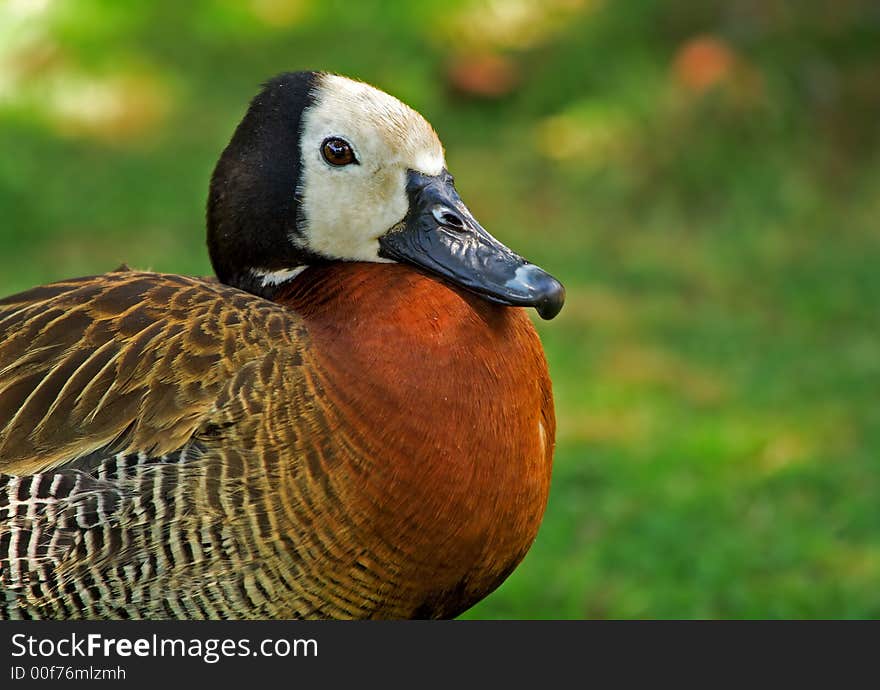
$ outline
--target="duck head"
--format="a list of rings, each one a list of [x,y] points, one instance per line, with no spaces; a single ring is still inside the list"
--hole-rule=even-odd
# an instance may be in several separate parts
[[[564,288],[557,280],[498,241],[479,224],[458,195],[446,166],[443,148],[433,128],[421,115],[390,95],[361,82],[322,72],[285,73],[267,82],[254,100],[220,159],[212,177],[208,207],[208,245],[214,269],[220,281],[269,298],[307,266],[334,261],[397,262],[411,264],[495,303],[535,307],[542,319],[557,316],[564,302]]]

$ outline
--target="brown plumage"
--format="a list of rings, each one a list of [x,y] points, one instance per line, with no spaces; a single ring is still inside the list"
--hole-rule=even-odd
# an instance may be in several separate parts
[[[405,264],[319,261],[263,296],[212,280],[126,270],[45,285],[0,301],[0,592],[0,618],[366,618],[453,617],[492,591],[522,559],[537,533],[548,495],[555,428],[550,382],[540,342],[524,310],[501,305]]]
[[[524,555],[536,532],[547,497],[554,433],[553,408],[545,362],[536,335],[524,312],[491,304],[403,266],[346,264],[308,270],[276,304],[222,285],[179,276],[133,272],[110,274],[40,287],[0,302],[0,419],[0,470],[32,482],[0,507],[10,513],[0,534],[0,578],[14,596],[8,615],[114,617],[452,617],[495,588]],[[10,524],[23,527],[12,550]],[[84,605],[71,611],[72,591]],[[87,512],[82,524],[74,523],[77,511]],[[78,479],[79,493],[67,490]]]

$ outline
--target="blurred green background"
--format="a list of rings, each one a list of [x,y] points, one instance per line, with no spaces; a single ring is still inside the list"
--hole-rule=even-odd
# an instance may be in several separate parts
[[[880,617],[880,79],[880,6],[876,2],[759,0],[611,2],[607,0],[430,0],[426,2],[331,2],[323,0],[231,0],[123,3],[113,0],[0,0],[0,294],[48,281],[109,270],[124,261],[137,268],[201,274],[211,271],[204,245],[204,200],[214,162],[262,80],[283,70],[318,68],[359,77],[389,91],[425,114],[441,135],[461,194],[489,231],[566,282],[569,300],[559,319],[539,326],[554,379],[559,427],[553,490],[542,530],[526,560],[499,590],[465,615],[476,618]]]

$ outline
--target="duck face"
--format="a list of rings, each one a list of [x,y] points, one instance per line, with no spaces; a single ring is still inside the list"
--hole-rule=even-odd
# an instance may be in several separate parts
[[[311,264],[335,261],[400,262],[410,264],[488,299],[505,305],[534,306],[543,318],[553,318],[562,308],[565,290],[556,279],[507,248],[479,224],[459,196],[445,162],[443,148],[431,125],[419,114],[395,98],[364,83],[329,73],[302,72],[283,75],[269,82],[253,103],[215,169],[208,208],[209,248],[219,279],[259,294],[269,294]]]

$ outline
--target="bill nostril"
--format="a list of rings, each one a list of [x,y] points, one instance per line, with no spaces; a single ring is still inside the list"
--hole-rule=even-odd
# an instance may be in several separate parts
[[[443,218],[446,224],[452,227],[463,229],[464,225],[463,221],[457,216],[450,213],[443,214]]]
[[[437,205],[432,210],[432,214],[437,222],[444,226],[460,230],[464,230],[466,226],[463,219],[451,209],[445,206]]]

